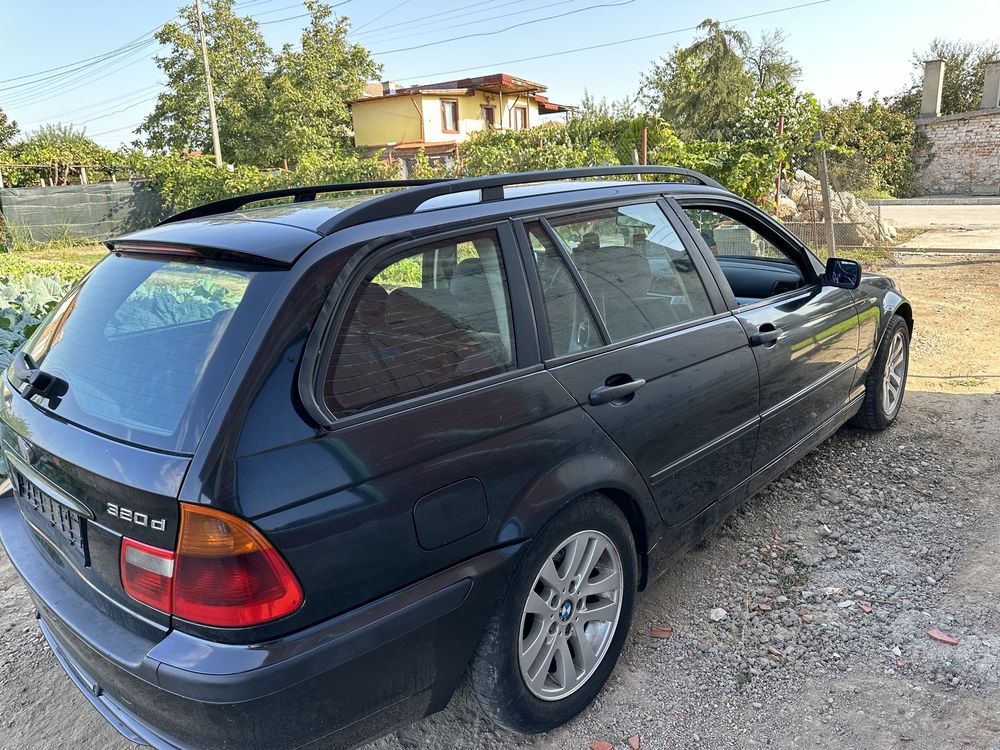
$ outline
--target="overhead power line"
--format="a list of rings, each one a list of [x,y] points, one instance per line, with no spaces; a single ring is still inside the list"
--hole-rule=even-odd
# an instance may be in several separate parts
[[[378,34],[390,29],[395,29],[402,26],[411,27],[416,24],[423,25],[421,22],[443,16],[448,16],[447,20],[454,17],[489,11],[493,8],[485,8],[481,10],[468,13],[460,13],[458,12],[479,6],[488,5],[495,7],[501,7],[495,4],[495,0],[481,0],[481,1],[435,13],[416,17],[406,20],[381,26],[377,29],[361,35],[367,37],[371,35]],[[516,0],[516,2],[523,2],[527,0]],[[351,34],[355,34],[357,30],[352,30]],[[435,21],[431,23],[436,23],[440,21]]]
[[[402,34],[398,33],[400,29],[388,32],[391,36],[385,36],[384,30],[370,31],[361,35],[364,44],[379,43],[429,34],[439,30],[443,22],[448,22],[447,30],[483,23],[493,20],[510,18],[510,12],[455,24],[450,24],[452,20],[479,14],[526,2],[530,0],[511,0],[508,2],[494,3],[489,7],[480,9],[466,13],[458,13],[445,19],[432,20],[421,23],[407,24],[408,30]],[[524,9],[518,12],[523,14],[552,8],[574,2],[579,2],[579,0],[561,0],[557,2],[542,2],[536,7]],[[422,27],[432,27],[422,31],[412,31]],[[379,39],[372,39],[377,35]]]
[[[386,16],[394,12],[410,1],[408,0],[402,0],[398,4],[380,14],[361,25],[355,28],[355,33]]]
[[[495,68],[502,66],[571,54],[656,38],[697,30],[698,25],[686,27],[627,38],[604,43],[591,44],[576,48],[520,58],[493,62],[468,68],[452,69],[417,75],[407,76],[397,76],[394,80],[409,81],[425,80],[433,77],[457,73],[466,73],[476,70]],[[721,20],[720,23],[732,23],[800,9],[827,3],[832,0],[813,0],[813,1],[780,8]]]
[[[636,1],[634,0],[619,0],[618,2],[600,3],[532,20],[519,22],[501,29],[462,35],[406,47],[377,52],[372,54],[383,55],[414,50],[461,40],[487,36],[491,36],[522,27],[549,20],[565,17],[594,9],[625,6]]]

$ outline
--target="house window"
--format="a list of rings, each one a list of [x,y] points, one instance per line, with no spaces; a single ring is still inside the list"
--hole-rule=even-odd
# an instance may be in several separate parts
[[[442,126],[443,132],[450,133],[457,133],[459,130],[458,121],[459,123],[459,109],[457,100],[441,100]]]
[[[481,105],[481,117],[487,128],[493,129],[496,124],[496,108],[492,105]]]
[[[527,128],[527,108],[523,106],[512,107],[510,118],[511,116],[511,128],[515,130],[523,129]]]

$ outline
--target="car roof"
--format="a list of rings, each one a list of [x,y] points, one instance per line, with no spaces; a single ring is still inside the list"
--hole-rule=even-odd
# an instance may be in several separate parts
[[[380,192],[283,203],[239,210],[162,224],[109,241],[109,246],[132,242],[169,243],[222,250],[256,257],[289,265],[315,242],[327,234],[326,228],[335,225],[337,217],[347,211],[386,195],[385,190]],[[646,192],[692,192],[715,195],[726,192],[717,188],[676,182],[644,182],[632,180],[575,180],[516,185],[506,187],[503,200],[492,203],[494,208],[518,199],[540,196],[566,195],[578,198],[580,192],[608,188],[647,188]],[[411,215],[481,203],[481,193],[478,188],[430,197],[419,205]]]

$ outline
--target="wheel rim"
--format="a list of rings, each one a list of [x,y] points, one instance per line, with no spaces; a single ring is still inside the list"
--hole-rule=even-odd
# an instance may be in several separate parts
[[[884,413],[888,417],[894,416],[899,407],[902,397],[906,377],[907,361],[905,354],[905,335],[901,329],[894,334],[891,342],[885,368],[882,386],[883,404]]]
[[[522,612],[518,655],[521,674],[528,689],[538,698],[550,701],[562,699],[579,689],[595,672],[606,654],[614,635],[620,617],[624,582],[620,554],[612,541],[600,531],[580,531],[564,540],[546,559],[529,593]]]

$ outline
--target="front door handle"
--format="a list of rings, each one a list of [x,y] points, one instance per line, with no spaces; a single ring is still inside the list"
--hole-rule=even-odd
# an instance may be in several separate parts
[[[596,388],[589,393],[589,403],[594,406],[609,403],[622,401],[629,398],[637,391],[646,384],[646,380],[642,379],[636,379],[625,382],[611,385],[607,385]]]
[[[782,334],[782,329],[776,327],[770,323],[761,325],[758,331],[750,336],[750,346],[763,346],[769,348],[775,344]]]

